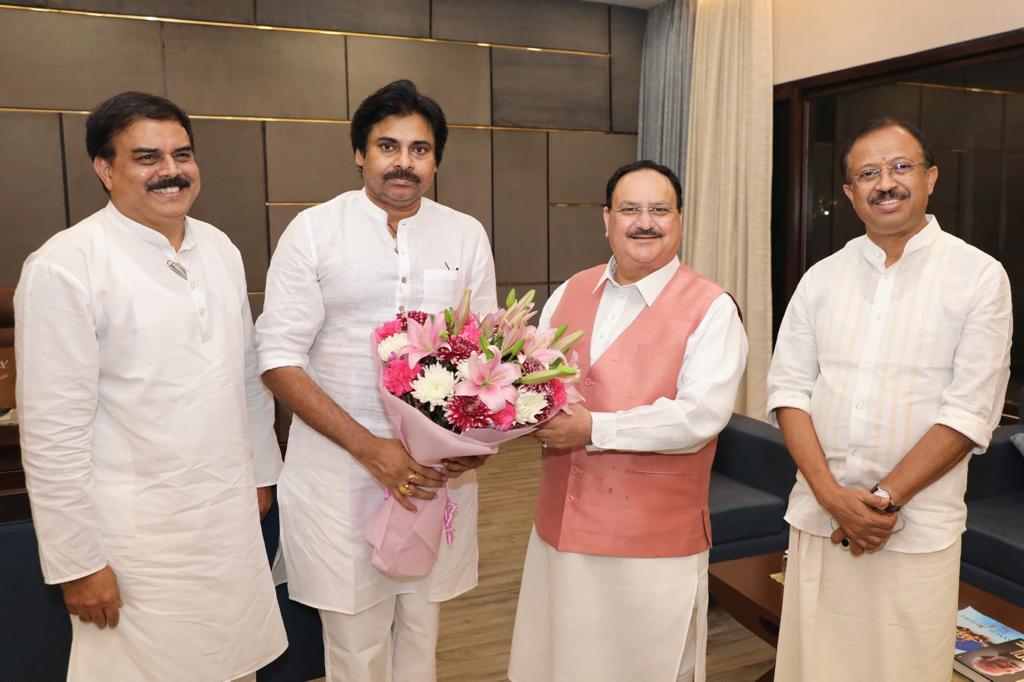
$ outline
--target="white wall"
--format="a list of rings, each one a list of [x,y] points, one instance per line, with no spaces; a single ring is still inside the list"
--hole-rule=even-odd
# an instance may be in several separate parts
[[[773,13],[774,83],[781,83],[1008,31],[1024,27],[1024,0],[774,0]]]

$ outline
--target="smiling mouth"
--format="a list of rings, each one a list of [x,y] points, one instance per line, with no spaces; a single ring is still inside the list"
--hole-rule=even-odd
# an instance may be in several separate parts
[[[181,192],[182,188],[175,186],[176,187],[171,187],[149,190],[155,193],[162,194],[177,194]]]

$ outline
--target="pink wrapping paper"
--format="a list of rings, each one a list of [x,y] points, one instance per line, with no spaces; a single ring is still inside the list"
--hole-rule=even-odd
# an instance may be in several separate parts
[[[423,576],[430,572],[436,560],[445,524],[446,506],[448,502],[448,487],[441,487],[435,500],[408,498],[418,509],[417,513],[409,512],[389,495],[364,528],[364,535],[373,548],[372,563],[380,571],[398,577],[412,577]],[[377,360],[378,388],[387,415],[395,433],[413,459],[425,466],[439,467],[443,459],[458,457],[495,454],[502,443],[532,432],[541,424],[505,431],[486,429],[471,429],[460,435],[434,423],[414,407],[388,392],[380,378],[381,363]],[[456,508],[452,522],[458,525],[458,512]]]

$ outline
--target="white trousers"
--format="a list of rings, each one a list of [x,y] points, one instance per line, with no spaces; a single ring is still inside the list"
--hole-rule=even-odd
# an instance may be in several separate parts
[[[934,553],[912,554],[884,550],[856,556],[825,538],[791,529],[775,674],[775,682],[862,682],[869,680],[928,682],[947,682],[951,679],[959,580],[960,538],[947,548]]]
[[[416,594],[400,594],[384,600],[356,614],[351,615],[325,610],[319,611],[323,626],[326,678],[327,682],[436,682],[436,648],[438,635],[440,603],[431,602]]]
[[[508,674],[513,682],[704,682],[708,598],[707,585],[708,551],[685,557],[653,558],[606,557],[559,551],[541,541],[534,528],[529,541],[514,630]]]

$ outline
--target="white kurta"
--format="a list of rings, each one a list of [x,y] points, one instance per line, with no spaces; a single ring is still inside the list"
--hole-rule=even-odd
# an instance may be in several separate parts
[[[516,682],[565,682],[578,679],[599,682],[634,680],[673,682],[691,669],[695,680],[703,680],[706,630],[708,551],[685,557],[653,558],[604,557],[557,551],[545,543],[532,531],[520,593],[508,675]],[[677,397],[614,413],[593,413],[592,451],[606,449],[681,453],[696,452],[723,429],[731,416],[737,388],[745,366],[747,341],[735,304],[726,293],[716,299],[688,341],[677,381]],[[647,306],[652,305],[679,267],[677,259],[633,285],[620,286],[611,278],[616,263],[612,259],[601,282],[607,280],[595,318],[590,350],[593,363]],[[564,292],[564,283],[549,299],[540,318],[540,328],[547,328]]]
[[[432,314],[457,303],[466,287],[473,290],[472,308],[478,312],[496,308],[493,262],[485,230],[477,220],[424,198],[417,214],[400,222],[396,239],[388,233],[386,213],[359,191],[348,192],[299,214],[281,236],[268,271],[265,307],[256,325],[260,372],[283,366],[300,366],[344,410],[376,436],[394,437],[379,399],[370,338],[373,328],[403,310],[423,310]],[[317,608],[354,615],[395,594],[415,593],[435,602],[449,599],[476,586],[478,550],[476,536],[477,498],[475,472],[467,472],[450,483],[450,498],[458,504],[454,544],[442,544],[433,572],[421,579],[396,580],[381,573],[371,565],[371,548],[364,536],[365,523],[384,501],[384,489],[350,454],[295,417],[292,423],[285,466],[278,487],[281,516],[281,544],[291,598]]]
[[[255,486],[274,484],[282,463],[272,429],[273,403],[259,382],[251,336],[251,321],[240,254],[225,235],[210,225],[188,218],[184,243],[177,254],[163,235],[127,219],[111,205],[52,238],[27,260],[15,295],[18,392],[22,453],[44,578],[56,584],[91,574],[109,564],[117,576],[123,603],[118,627],[103,630],[74,618],[69,680],[227,680],[250,673],[278,656],[286,645],[259,525]],[[187,282],[167,266],[168,259],[179,262],[188,272]]]

